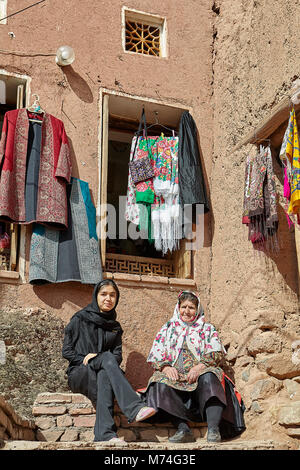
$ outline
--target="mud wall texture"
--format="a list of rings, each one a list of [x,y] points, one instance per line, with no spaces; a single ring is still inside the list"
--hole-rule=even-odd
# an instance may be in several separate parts
[[[295,341],[299,340],[300,333],[297,261],[293,230],[289,230],[282,203],[282,170],[274,157],[273,161],[278,195],[279,230],[278,235],[280,251],[267,254],[255,252],[249,240],[247,228],[242,223],[244,179],[246,158],[249,152],[255,152],[255,146],[249,145],[236,151],[232,149],[264,119],[268,117],[272,109],[288,92],[299,73],[300,57],[296,47],[300,35],[297,21],[289,21],[297,16],[299,9],[299,1],[253,1],[227,0],[214,2],[215,22],[213,63],[214,83],[214,143],[211,188],[213,211],[213,230],[211,285],[209,310],[212,322],[216,324],[228,349],[228,358],[236,382],[245,400],[247,410],[245,415],[248,427],[248,435],[278,436],[291,442],[298,442],[299,432],[299,411],[300,387],[299,383],[300,363]],[[295,416],[288,424],[278,412]]]
[[[213,38],[211,2],[195,0],[187,1],[131,0],[125,3],[126,7],[167,18],[167,44],[168,56],[163,59],[124,52],[122,45],[122,28],[121,13],[124,2],[120,0],[90,2],[86,0],[81,2],[52,0],[42,3],[9,18],[6,25],[0,25],[0,69],[12,73],[27,75],[31,80],[30,91],[39,95],[42,108],[63,121],[70,143],[74,178],[78,177],[89,183],[93,201],[97,204],[100,114],[99,94],[101,88],[168,103],[180,103],[183,108],[191,109],[197,125],[206,179],[210,177],[212,157],[212,68],[211,59]],[[17,363],[13,381],[17,388],[19,374],[33,367],[38,373],[36,378],[29,372],[24,379],[29,385],[13,392],[9,385],[10,377],[3,373],[3,389],[6,383],[15,404],[23,391],[29,396],[39,392],[44,383],[45,391],[65,390],[66,384],[64,374],[66,364],[61,362],[61,351],[62,331],[57,325],[66,324],[72,315],[90,302],[92,287],[74,283],[38,286],[8,284],[0,281],[0,307],[3,311],[4,321],[11,311],[13,318],[21,318],[2,331],[1,341],[7,342],[7,364]],[[156,332],[166,320],[172,316],[178,293],[183,286],[169,290],[154,288],[140,288],[132,284],[128,286],[120,285],[121,297],[118,309],[118,317],[124,329],[124,369],[133,386],[144,386],[151,371],[147,369],[145,361]],[[52,315],[54,331],[61,337],[51,345],[52,353],[46,354],[53,371],[59,366],[63,373],[54,377],[51,371],[52,385],[47,379],[47,369],[35,365],[26,358],[29,350],[22,348],[24,317],[27,325],[32,325],[34,335],[37,314]],[[206,241],[200,257],[196,258],[198,285],[207,304],[209,296],[209,276],[210,256],[209,217],[206,221]],[[70,45],[75,51],[75,61],[71,66],[59,67],[55,62],[55,53],[60,45]],[[28,7],[27,0],[11,0],[8,4],[8,15]],[[37,335],[35,342],[36,357],[43,358]],[[29,250],[29,236],[26,256],[28,272]],[[17,336],[21,340],[13,347]],[[7,331],[13,331],[12,340]]]

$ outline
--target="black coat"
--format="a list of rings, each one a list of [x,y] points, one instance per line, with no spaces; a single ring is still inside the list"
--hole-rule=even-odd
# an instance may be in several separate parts
[[[92,400],[92,402],[96,402],[96,393],[97,389],[96,380],[96,374],[100,367],[101,358],[101,354],[106,351],[110,351],[116,358],[117,361],[120,365],[122,361],[122,335],[123,331],[120,325],[116,320],[116,313],[115,309],[106,313],[100,312],[97,300],[97,294],[99,290],[106,281],[101,281],[94,290],[91,304],[74,314],[69,323],[65,328],[62,352],[62,356],[70,362],[67,371],[69,388],[75,393],[82,393]],[[90,353],[95,353],[98,355],[90,360],[87,365],[82,364],[84,357]],[[117,286],[115,286],[118,295],[116,305],[118,304],[119,292]]]
[[[204,213],[209,212],[209,206],[200,157],[197,135],[197,130],[195,122],[189,112],[186,111],[182,114],[179,126],[178,166],[179,192],[179,197],[181,205],[200,204],[204,204]]]

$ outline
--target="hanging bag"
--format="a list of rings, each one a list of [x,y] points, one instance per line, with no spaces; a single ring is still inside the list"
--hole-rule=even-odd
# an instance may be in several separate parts
[[[155,175],[151,162],[149,145],[148,144],[147,129],[144,109],[143,109],[138,131],[137,130],[136,136],[136,140],[134,149],[132,159],[129,163],[129,166],[132,180],[134,184],[153,178]],[[139,159],[135,160],[134,158],[139,137],[142,131],[142,127],[144,127],[143,131],[143,135],[147,142],[148,151],[148,155]]]

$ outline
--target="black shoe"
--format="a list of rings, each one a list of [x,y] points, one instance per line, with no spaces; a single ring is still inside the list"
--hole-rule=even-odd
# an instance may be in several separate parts
[[[210,428],[212,429],[208,429],[207,436],[207,442],[220,442],[221,440],[221,436],[218,428]]]
[[[190,431],[177,431],[173,436],[168,439],[170,441],[168,442],[177,443],[182,443],[195,442],[195,439],[193,433]]]

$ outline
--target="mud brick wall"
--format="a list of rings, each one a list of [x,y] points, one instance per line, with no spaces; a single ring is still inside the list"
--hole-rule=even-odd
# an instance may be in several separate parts
[[[36,430],[35,424],[33,420],[28,420],[21,417],[15,412],[11,405],[6,402],[2,396],[0,396],[0,444],[2,440],[25,440],[32,441],[36,440],[35,430]]]
[[[90,401],[84,396],[80,394],[68,393],[42,393],[37,396],[32,410],[37,428],[37,440],[42,441],[63,441],[67,442],[80,441],[94,441],[94,428],[96,412]],[[115,409],[115,421],[118,428],[118,436],[124,438],[127,442],[140,441],[149,441],[158,442],[167,440],[175,431],[171,423],[167,423],[154,425],[145,422],[137,423],[129,423],[116,404]],[[197,440],[205,438],[207,430],[206,423],[189,423],[193,429],[194,436]]]

